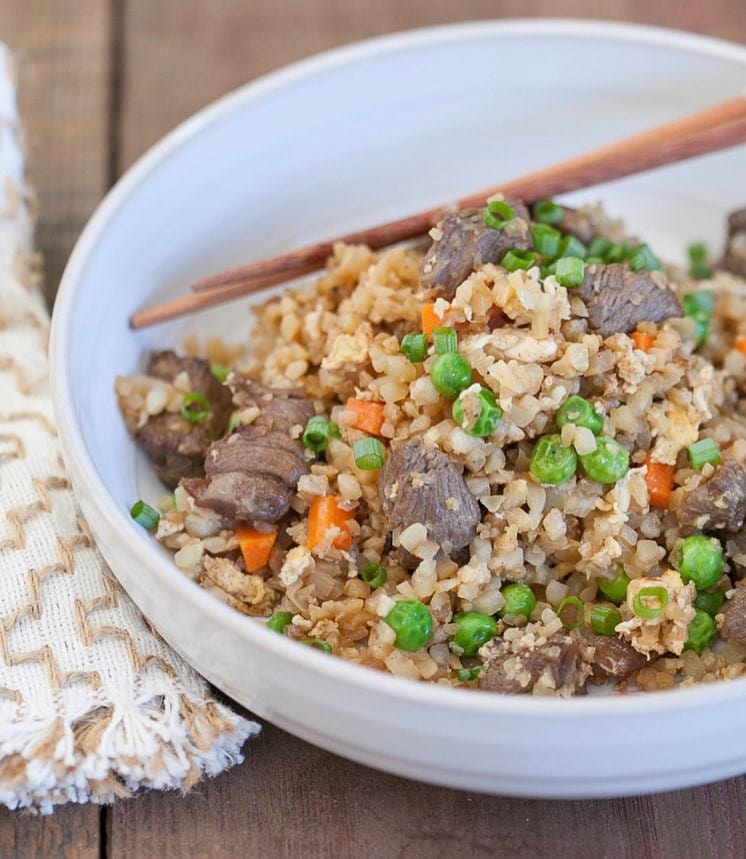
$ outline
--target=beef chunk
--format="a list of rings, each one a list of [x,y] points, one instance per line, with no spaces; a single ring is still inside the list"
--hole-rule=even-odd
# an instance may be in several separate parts
[[[449,300],[453,298],[457,288],[474,270],[487,263],[498,263],[509,249],[514,248],[527,249],[532,243],[529,227],[529,212],[521,202],[511,202],[516,218],[503,230],[492,229],[484,223],[481,210],[445,216],[436,226],[442,235],[434,241],[423,259],[421,269],[421,284],[435,294]]]
[[[459,469],[446,453],[437,448],[426,447],[420,439],[410,439],[391,448],[379,478],[380,489],[390,531],[394,532],[395,541],[400,532],[414,523],[422,523],[427,529],[428,537],[439,545],[442,553],[449,556],[468,546],[475,535],[480,518],[479,506],[469,490]],[[401,557],[407,566],[416,565],[417,559]]]
[[[683,529],[704,531],[723,530],[735,533],[741,529],[746,518],[746,468],[732,460],[721,465],[712,478],[699,486],[687,495],[676,513],[679,524]]]
[[[535,637],[529,633],[525,637],[510,643],[503,639],[495,639],[481,649],[484,670],[479,679],[479,689],[507,694],[517,694],[534,692],[555,693],[566,696],[583,691],[590,672],[590,652],[580,636],[573,634],[556,633],[547,638]]]
[[[635,650],[627,640],[616,636],[604,636],[586,630],[582,633],[585,643],[594,648],[594,654],[590,661],[594,679],[599,680],[607,680],[612,679],[619,680],[627,678],[647,664],[646,656]]]
[[[198,423],[190,423],[179,413],[164,412],[148,419],[145,425],[135,433],[135,439],[151,459],[155,469],[163,482],[172,489],[184,477],[194,477],[202,474],[204,457],[210,443],[223,434],[231,409],[231,393],[213,376],[208,362],[197,358],[181,357],[171,350],[152,352],[146,369],[147,375],[172,383],[179,374],[186,372],[189,378],[190,389],[204,395],[210,403],[210,412],[206,419]]]
[[[746,207],[731,212],[728,218],[728,229],[724,254],[721,263],[721,267],[741,277],[746,277]]]
[[[616,333],[627,333],[634,330],[640,321],[661,322],[669,318],[682,316],[683,312],[678,299],[672,290],[666,286],[659,286],[649,271],[643,269],[634,273],[626,263],[615,263],[607,265],[594,265],[586,267],[585,281],[578,291],[588,310],[588,324],[590,329],[598,333],[604,338]]]
[[[720,632],[722,638],[746,646],[746,581],[742,581],[738,585],[732,598],[727,601],[722,611],[724,617]]]
[[[574,236],[586,245],[590,244],[595,236],[595,231],[591,218],[585,213],[581,211],[567,206],[563,206],[563,218],[556,226],[562,233],[569,234]]]
[[[233,520],[275,522],[288,511],[296,491],[299,478],[309,471],[301,442],[290,436],[291,427],[305,424],[314,412],[313,405],[297,391],[270,389],[252,380],[232,376],[230,380],[237,401],[242,407],[257,406],[261,410],[259,416],[252,424],[240,427],[235,433],[212,444],[205,458],[205,479],[184,481],[184,486],[200,505],[216,511],[224,517]]]

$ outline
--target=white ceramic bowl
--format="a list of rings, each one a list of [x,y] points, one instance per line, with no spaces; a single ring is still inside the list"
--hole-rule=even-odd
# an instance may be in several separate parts
[[[218,602],[177,571],[170,558],[128,516],[129,505],[138,497],[153,498],[162,491],[124,430],[112,390],[114,375],[134,371],[148,348],[178,345],[189,330],[245,338],[249,323],[246,301],[135,334],[126,326],[129,313],[145,304],[178,294],[195,276],[425,207],[733,95],[746,83],[746,50],[721,42],[663,30],[572,21],[511,21],[462,25],[402,34],[331,52],[261,79],[219,101],[172,132],[127,173],[98,209],[75,247],[56,303],[52,344],[55,409],[65,454],[80,501],[103,553],[126,589],[163,636],[213,683],[259,715],[320,746],[378,768],[444,785],[516,795],[556,797],[606,796],[677,788],[746,771],[746,734],[739,725],[746,710],[746,681],[647,695],[557,700],[498,696],[417,684],[360,668],[284,639]],[[743,147],[579,195],[604,200],[663,253],[680,257],[685,242],[698,237],[719,244],[724,211],[742,202]]]

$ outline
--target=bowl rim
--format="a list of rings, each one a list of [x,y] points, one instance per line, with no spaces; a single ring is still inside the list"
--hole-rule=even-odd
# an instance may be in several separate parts
[[[291,84],[368,59],[419,48],[481,40],[535,37],[622,41],[717,58],[746,66],[746,48],[727,41],[672,29],[642,25],[579,19],[536,18],[475,21],[414,29],[355,42],[302,59],[242,85],[204,107],[173,129],[136,160],[100,202],[75,244],[61,280],[53,313],[49,346],[52,399],[59,436],[71,475],[80,482],[100,515],[120,525],[120,532],[127,535],[132,564],[138,564],[212,622],[227,626],[231,632],[259,650],[274,650],[277,658],[350,687],[419,705],[459,711],[465,715],[490,714],[513,715],[528,718],[584,718],[590,715],[628,717],[633,714],[652,715],[746,699],[746,678],[674,690],[674,694],[662,691],[643,694],[576,697],[565,699],[499,695],[406,680],[327,655],[279,636],[211,596],[176,568],[168,558],[152,551],[152,542],[111,497],[88,451],[72,405],[72,380],[68,361],[71,323],[76,305],[76,285],[85,270],[89,254],[128,195],[177,150],[226,115]]]

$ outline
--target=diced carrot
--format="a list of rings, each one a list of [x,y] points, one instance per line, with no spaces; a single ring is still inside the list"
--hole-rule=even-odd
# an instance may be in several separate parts
[[[354,518],[354,512],[341,509],[340,500],[334,496],[317,496],[311,504],[308,516],[308,526],[307,547],[311,550],[322,543],[328,530],[335,525],[340,531],[331,542],[336,549],[344,550],[349,549],[351,542],[351,534],[347,523]]]
[[[254,572],[267,564],[277,536],[277,531],[258,531],[246,525],[239,524],[236,528],[236,532],[246,568],[250,572]]]
[[[348,425],[361,430],[372,435],[380,435],[381,430],[384,420],[384,404],[373,401],[365,401],[354,398],[349,398],[344,409],[353,414],[354,418]]]
[[[435,313],[435,303],[426,303],[422,305],[421,313],[422,327],[422,332],[427,335],[429,339],[432,339],[432,333],[435,328],[444,325],[444,320]]]
[[[739,351],[744,354],[746,354],[746,336],[741,338],[737,338],[734,343],[734,347]]]
[[[645,477],[649,499],[651,506],[665,509],[669,507],[674,478],[675,466],[653,461],[648,456],[645,461],[647,472]]]
[[[634,331],[630,336],[633,340],[635,344],[635,348],[645,352],[648,352],[653,346],[656,338],[655,334],[648,332]]]

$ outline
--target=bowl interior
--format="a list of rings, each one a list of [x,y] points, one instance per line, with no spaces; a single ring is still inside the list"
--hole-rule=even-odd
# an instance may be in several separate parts
[[[85,231],[66,274],[57,311],[54,351],[60,409],[87,468],[92,465],[102,493],[115,507],[116,527],[131,540],[146,540],[125,512],[136,498],[156,498],[163,490],[125,432],[113,393],[114,376],[136,370],[148,348],[177,347],[188,333],[245,340],[251,321],[246,300],[134,334],[126,323],[132,310],[181,293],[191,279],[226,267],[423,208],[721,100],[740,90],[744,82],[744,52],[705,40],[637,28],[518,22],[464,26],[387,39],[328,55],[277,74],[232,95],[176,130],[126,176]],[[680,259],[686,242],[701,238],[718,247],[725,210],[740,203],[741,188],[733,179],[743,165],[742,152],[732,150],[574,195],[574,200],[603,200],[611,213],[621,215],[662,255]]]

